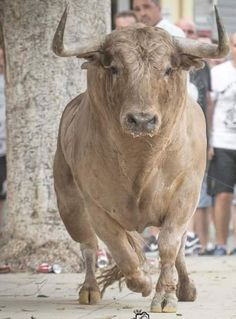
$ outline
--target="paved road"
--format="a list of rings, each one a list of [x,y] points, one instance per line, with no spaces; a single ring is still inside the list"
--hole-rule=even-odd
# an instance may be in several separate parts
[[[94,306],[83,306],[78,304],[77,300],[77,293],[78,283],[82,282],[83,278],[83,274],[34,274],[24,273],[22,274],[0,274],[0,319],[80,319],[84,318],[89,319],[130,319],[134,318],[134,309],[141,309],[148,313],[151,300],[151,296],[144,298],[139,294],[132,293],[126,287],[120,293],[117,284],[108,289],[101,304]],[[155,314],[149,313],[149,319],[159,318],[164,319],[236,319],[236,257],[230,256],[226,257],[187,257],[188,269],[198,288],[198,297],[197,301],[190,303],[179,303],[177,314]],[[157,273],[153,275],[153,281],[156,281]]]

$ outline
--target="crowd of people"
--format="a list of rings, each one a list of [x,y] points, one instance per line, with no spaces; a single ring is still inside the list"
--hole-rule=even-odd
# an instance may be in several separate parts
[[[230,54],[225,60],[217,60],[205,61],[204,67],[199,70],[193,70],[189,72],[188,89],[190,96],[197,101],[201,107],[205,116],[207,125],[208,147],[208,162],[204,179],[202,185],[199,202],[188,228],[186,244],[185,250],[187,255],[197,254],[200,255],[206,255],[223,256],[228,254],[236,256],[236,32],[230,36]],[[159,27],[164,29],[174,36],[179,36],[211,42],[212,38],[200,38],[195,23],[189,19],[182,19],[175,24],[171,23],[162,16],[162,11],[160,0],[133,0],[132,5],[132,10],[117,13],[114,18],[115,28],[126,27],[137,22],[140,22],[149,26]],[[143,234],[146,240],[145,251],[153,251],[158,250],[158,229],[150,227]],[[228,248],[229,229],[232,224],[234,241],[230,250]],[[210,230],[212,227],[214,236],[212,237]]]

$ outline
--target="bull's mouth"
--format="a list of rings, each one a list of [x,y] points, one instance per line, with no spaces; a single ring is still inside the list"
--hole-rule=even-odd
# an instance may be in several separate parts
[[[148,131],[149,132],[144,131],[140,131],[126,130],[126,133],[130,133],[128,134],[132,135],[133,138],[144,137],[154,137],[152,136],[156,135],[156,130]]]

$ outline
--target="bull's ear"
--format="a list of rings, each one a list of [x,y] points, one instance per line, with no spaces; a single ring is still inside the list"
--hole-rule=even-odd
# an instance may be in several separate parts
[[[196,69],[194,70],[200,69],[204,67],[204,62],[201,58],[194,56],[186,54],[180,54],[180,67],[185,70]]]
[[[107,53],[103,53],[100,57],[100,59],[101,65],[105,68],[110,68],[112,63],[112,56],[106,52]]]
[[[102,53],[99,51],[94,51],[92,52],[88,52],[78,55],[77,58],[82,58],[88,60],[81,65],[81,69],[87,69],[90,63],[91,64],[96,64],[100,62]]]
[[[76,57],[86,59],[87,61],[82,64],[81,68],[83,69],[87,69],[89,65],[89,64],[100,65],[104,67],[105,68],[109,68],[111,64],[112,58],[110,55],[101,51],[98,51],[94,52],[87,52]]]

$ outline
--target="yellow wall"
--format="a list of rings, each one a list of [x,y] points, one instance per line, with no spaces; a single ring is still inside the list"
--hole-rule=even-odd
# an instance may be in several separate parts
[[[170,20],[174,23],[183,17],[193,18],[193,1],[195,0],[161,0],[163,12],[164,14],[166,13],[170,15],[167,15]]]
[[[182,17],[187,17],[193,19],[194,9],[194,5],[193,0],[183,0],[183,8]]]

